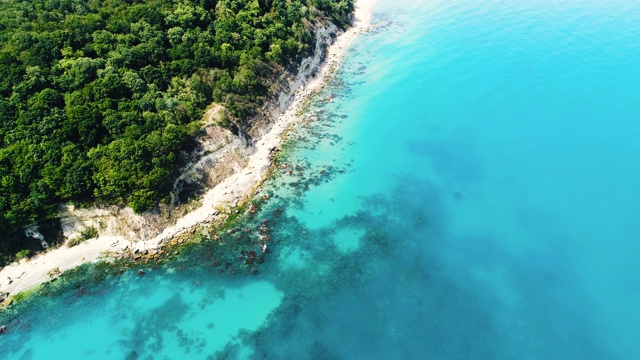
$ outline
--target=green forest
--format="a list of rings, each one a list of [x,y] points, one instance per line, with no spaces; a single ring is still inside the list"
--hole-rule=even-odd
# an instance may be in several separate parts
[[[165,199],[197,131],[204,109],[213,101],[224,104],[232,118],[248,118],[264,100],[275,71],[294,64],[297,59],[310,53],[314,43],[312,23],[318,19],[329,19],[344,29],[353,10],[353,0],[1,0],[0,8],[0,231],[15,230],[26,224],[55,216],[57,205],[62,202],[82,204],[100,203],[128,205],[138,212],[150,209]]]

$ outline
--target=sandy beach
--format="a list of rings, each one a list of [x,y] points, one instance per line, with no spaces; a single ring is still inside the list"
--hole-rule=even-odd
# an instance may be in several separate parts
[[[178,219],[175,225],[167,227],[156,237],[144,241],[132,242],[114,236],[101,236],[95,239],[88,240],[72,248],[64,246],[47,251],[32,258],[9,265],[0,270],[0,293],[8,293],[12,295],[50,280],[49,272],[57,268],[62,272],[85,263],[98,261],[106,252],[122,252],[134,249],[154,249],[160,247],[163,242],[189,230],[196,226],[213,220],[218,212],[216,208],[221,204],[232,203],[251,195],[255,188],[264,178],[271,164],[270,149],[280,146],[283,133],[298,120],[298,114],[307,98],[323,87],[331,73],[340,65],[343,55],[355,38],[369,29],[372,9],[377,0],[356,0],[353,26],[338,36],[333,44],[328,48],[327,57],[319,69],[316,76],[297,90],[290,106],[275,122],[269,131],[254,144],[255,151],[249,158],[245,168],[228,177],[203,195],[201,206]]]

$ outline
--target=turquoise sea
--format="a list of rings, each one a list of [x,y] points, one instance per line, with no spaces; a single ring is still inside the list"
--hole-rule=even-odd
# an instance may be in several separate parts
[[[0,314],[0,322],[8,325],[10,333],[0,336],[0,359],[640,359],[640,190],[640,2],[627,0],[476,0],[380,0],[373,15],[374,30],[358,39],[324,93],[318,95],[281,156],[278,171],[255,198],[260,210],[243,216],[238,229],[189,248],[158,268],[138,264],[117,277],[103,268],[84,268],[77,277],[65,278],[15,311]],[[269,253],[261,257],[258,235],[269,235]]]

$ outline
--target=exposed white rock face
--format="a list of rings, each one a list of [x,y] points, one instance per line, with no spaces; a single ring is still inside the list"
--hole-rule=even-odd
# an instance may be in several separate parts
[[[273,122],[281,116],[289,107],[294,100],[294,96],[298,90],[310,82],[316,75],[327,56],[327,48],[333,43],[335,39],[342,31],[329,21],[321,23],[317,23],[314,28],[316,39],[315,49],[312,56],[303,59],[299,65],[296,73],[286,71],[282,73],[272,87],[273,93],[278,95],[270,100],[258,111],[258,115],[251,121],[252,127],[246,130],[249,136],[255,138],[254,142],[271,129]]]
[[[42,247],[46,250],[49,246],[44,237],[39,231],[39,227],[37,225],[33,225],[25,230],[25,235],[28,237],[39,241]]]

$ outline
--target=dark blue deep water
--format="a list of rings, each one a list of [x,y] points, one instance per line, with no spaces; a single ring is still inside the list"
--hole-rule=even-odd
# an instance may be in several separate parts
[[[240,220],[242,229],[217,241],[204,234],[204,242],[156,269],[138,265],[118,276],[66,279],[69,290],[52,290],[24,304],[19,313],[5,314],[3,320],[11,325],[10,333],[0,337],[0,358],[22,359],[504,359],[640,359],[640,163],[640,2],[625,0],[417,1],[379,0],[374,17],[374,30],[358,39],[324,93],[318,95],[286,147],[276,173],[255,198],[261,210]],[[268,225],[271,251],[262,262],[249,261],[263,223]],[[148,272],[143,278],[135,274],[140,266]]]

